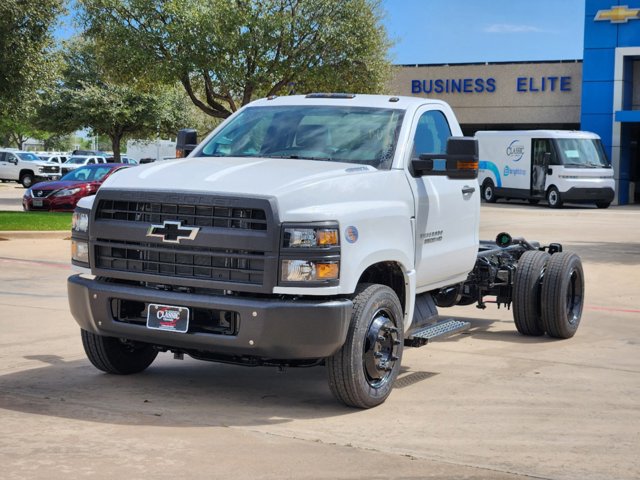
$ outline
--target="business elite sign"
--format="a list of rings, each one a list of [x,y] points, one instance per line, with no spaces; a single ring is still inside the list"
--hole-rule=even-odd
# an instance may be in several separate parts
[[[493,93],[497,91],[499,86],[498,81],[492,77],[479,77],[475,78],[459,78],[415,79],[411,80],[411,94],[464,94]],[[539,77],[527,76],[521,76],[516,78],[516,82],[511,88],[520,93],[568,92],[572,91],[572,76],[543,76]]]

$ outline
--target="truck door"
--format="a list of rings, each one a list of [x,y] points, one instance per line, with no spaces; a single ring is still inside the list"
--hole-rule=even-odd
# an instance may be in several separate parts
[[[474,264],[477,256],[480,200],[477,179],[470,180],[454,179],[441,175],[427,175],[416,178],[409,175],[415,201],[416,249],[415,254],[417,286],[419,292],[464,280]],[[424,106],[417,112],[412,127],[413,146],[410,152],[409,164],[422,153],[445,153],[447,140],[452,135],[461,136],[461,132],[452,112],[445,112],[434,106]],[[454,132],[450,125],[454,125]]]

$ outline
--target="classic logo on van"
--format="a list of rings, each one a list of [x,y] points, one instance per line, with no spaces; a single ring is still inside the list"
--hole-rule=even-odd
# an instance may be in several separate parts
[[[518,140],[513,140],[509,145],[506,150],[507,157],[512,161],[517,162],[521,160],[524,155],[524,145]]]

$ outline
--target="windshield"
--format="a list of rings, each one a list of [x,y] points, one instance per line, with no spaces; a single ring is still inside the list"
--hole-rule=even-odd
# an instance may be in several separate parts
[[[601,143],[600,139],[593,139],[577,138],[575,139],[557,139],[556,141],[562,165],[569,167],[592,168],[609,168],[610,166]]]
[[[71,164],[82,164],[86,163],[87,159],[86,157],[71,157],[64,163]]]
[[[22,160],[29,161],[40,161],[40,158],[36,155],[32,153],[29,153],[19,152],[15,154]]]
[[[81,167],[71,171],[63,176],[60,180],[63,181],[81,181],[90,182],[99,181],[103,180],[106,175],[110,173],[113,169],[109,167],[99,167],[95,168],[91,167]]]
[[[403,116],[401,110],[355,107],[287,106],[283,107],[248,107],[204,145],[197,155],[201,156],[290,158],[353,163],[370,165],[380,169],[390,169]]]

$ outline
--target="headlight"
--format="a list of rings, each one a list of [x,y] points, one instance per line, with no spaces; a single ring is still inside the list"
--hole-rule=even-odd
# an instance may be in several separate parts
[[[39,173],[43,173],[45,169],[44,167],[39,167],[38,170]]]
[[[334,247],[339,246],[339,236],[337,227],[288,227],[284,229],[283,244],[283,248],[311,248]]]
[[[54,194],[55,197],[62,196],[70,196],[75,194],[81,191],[83,189],[79,187],[77,187],[75,188],[64,189],[59,191]]]
[[[281,281],[286,282],[319,282],[331,280],[337,280],[339,277],[339,261],[310,260],[282,260]]]
[[[72,230],[80,232],[87,232],[88,228],[89,220],[89,214],[84,212],[77,212],[77,211],[73,213],[72,220]]]
[[[78,240],[72,239],[71,244],[71,255],[73,260],[84,263],[89,263],[89,246],[87,242]]]

